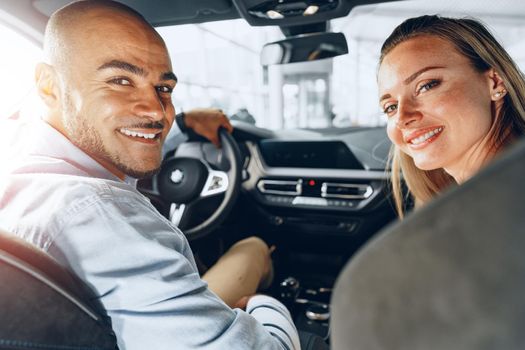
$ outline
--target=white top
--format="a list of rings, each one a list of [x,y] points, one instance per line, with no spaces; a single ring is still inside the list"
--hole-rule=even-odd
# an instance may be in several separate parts
[[[135,187],[136,180],[130,178],[122,181],[108,171],[48,124],[40,120],[35,122],[10,121],[1,127],[5,136],[0,145],[1,158],[0,203],[0,226],[41,248],[74,272],[94,289],[109,314],[121,350],[172,349],[300,349],[298,336],[289,313],[281,303],[271,297],[259,296],[251,299],[245,312],[238,309],[232,310],[207,288],[207,284],[200,279],[189,245],[184,235],[157,211]]]

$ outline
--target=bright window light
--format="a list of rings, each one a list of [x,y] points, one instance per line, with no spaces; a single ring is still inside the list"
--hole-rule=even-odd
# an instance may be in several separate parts
[[[36,63],[40,61],[42,57],[42,52],[41,48],[31,42],[23,36],[8,28],[0,24],[0,45],[2,46],[0,58],[0,120],[7,118],[16,113],[23,108],[25,103],[29,103],[29,97],[33,95],[35,89],[34,78],[34,72]]]

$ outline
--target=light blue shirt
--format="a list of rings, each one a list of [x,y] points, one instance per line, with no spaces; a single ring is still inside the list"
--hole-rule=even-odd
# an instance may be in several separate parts
[[[246,312],[237,309],[232,310],[207,288],[207,284],[200,279],[193,256],[185,236],[156,210],[145,197],[135,189],[135,179],[120,180],[73,144],[60,133],[43,121],[24,123],[17,121],[9,125],[10,152],[4,155],[0,186],[0,226],[38,246],[69,268],[94,289],[110,316],[120,350],[208,349],[300,349],[297,334],[287,310],[275,299],[262,296],[251,299]]]

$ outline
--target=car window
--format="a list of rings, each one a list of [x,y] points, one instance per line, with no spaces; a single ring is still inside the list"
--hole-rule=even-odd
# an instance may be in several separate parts
[[[386,119],[378,106],[376,76],[380,46],[391,31],[406,18],[418,15],[435,13],[454,16],[470,15],[484,21],[521,67],[525,67],[525,20],[514,14],[523,12],[506,9],[487,0],[466,0],[460,3],[450,0],[445,0],[439,4],[427,1],[397,2],[356,7],[349,16],[333,20],[330,25],[332,31],[344,33],[348,42],[349,54],[313,62],[296,63],[265,68],[260,65],[259,54],[264,43],[278,40],[284,36],[277,27],[251,27],[241,19],[194,25],[176,26],[157,28],[168,44],[176,74],[181,79],[174,93],[174,101],[178,110],[202,106],[216,106],[232,116],[240,111],[259,126],[274,129],[350,127],[385,125]],[[517,6],[514,0],[504,6]]]
[[[174,71],[178,78],[178,83],[173,95],[174,103],[177,110],[185,110],[197,107],[215,107],[220,108],[230,115],[244,109],[253,116],[257,116],[259,125],[266,126],[259,116],[268,115],[269,106],[268,73],[259,63],[259,51],[265,43],[281,37],[278,28],[255,28],[250,26],[242,19],[235,20],[164,27],[157,28],[167,44],[173,64]]]
[[[37,109],[35,96],[34,70],[36,63],[40,61],[42,57],[42,50],[36,45],[21,35],[0,23],[0,35],[3,54],[0,57],[0,75],[1,79],[0,88],[0,119],[5,119],[12,116],[21,115],[28,113],[32,113]]]
[[[284,37],[278,27],[251,27],[242,19],[201,24],[161,27],[157,29],[166,41],[179,82],[173,94],[174,103],[178,111],[201,106],[211,106],[221,108],[228,114],[243,120],[254,120],[258,126],[274,129],[307,128],[325,128],[334,126],[334,113],[338,110],[334,103],[332,95],[339,90],[334,84],[341,85],[340,80],[332,80],[332,60],[328,59],[320,61],[263,67],[260,63],[260,51],[264,44]],[[363,125],[370,125],[369,120],[363,120]]]

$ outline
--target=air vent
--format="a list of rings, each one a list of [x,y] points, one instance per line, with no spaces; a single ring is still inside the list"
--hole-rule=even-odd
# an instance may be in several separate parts
[[[257,185],[258,188],[261,193],[268,194],[293,195],[297,196],[302,194],[302,179],[293,181],[279,180],[260,180]]]
[[[321,196],[324,198],[332,198],[355,199],[366,199],[370,197],[373,193],[373,189],[370,185],[362,184],[329,183],[323,182],[321,188]]]

